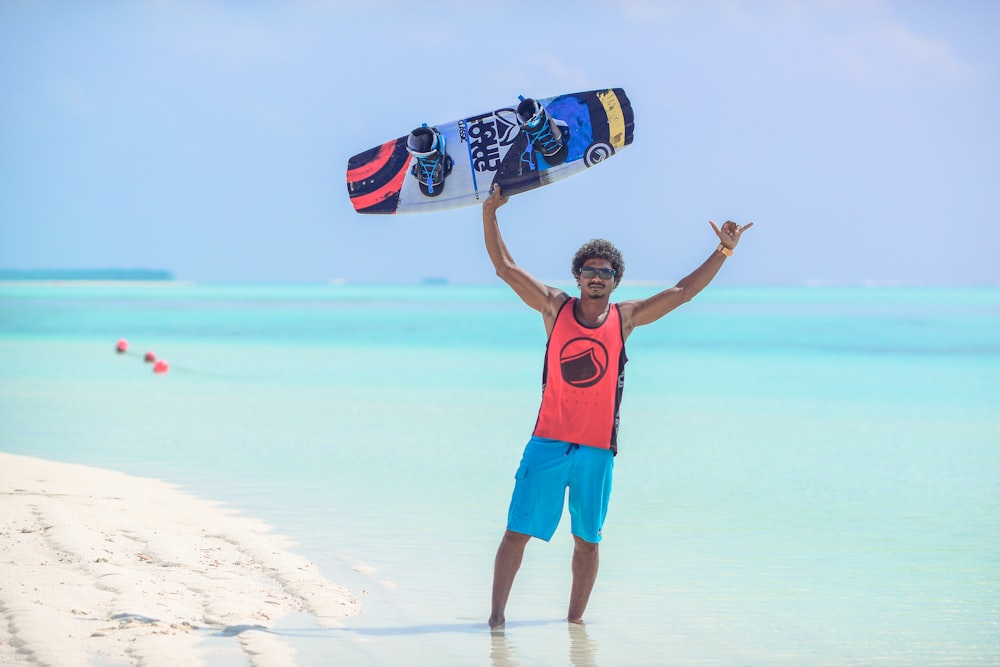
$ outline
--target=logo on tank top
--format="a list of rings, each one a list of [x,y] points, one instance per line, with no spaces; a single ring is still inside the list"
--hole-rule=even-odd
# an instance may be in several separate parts
[[[559,355],[561,374],[564,381],[571,386],[582,388],[593,386],[603,378],[607,370],[609,355],[604,345],[594,338],[578,337],[567,342],[562,348]]]

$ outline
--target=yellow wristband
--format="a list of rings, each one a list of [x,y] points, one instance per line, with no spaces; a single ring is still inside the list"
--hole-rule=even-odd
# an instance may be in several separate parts
[[[732,249],[725,247],[721,242],[716,250],[724,254],[727,258],[733,256],[734,252]]]

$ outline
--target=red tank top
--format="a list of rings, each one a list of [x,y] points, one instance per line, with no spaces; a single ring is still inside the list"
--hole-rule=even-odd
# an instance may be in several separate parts
[[[617,304],[612,304],[604,322],[596,328],[588,328],[578,322],[575,315],[576,298],[569,298],[560,306],[546,349],[543,371],[543,396],[533,435],[583,445],[608,449],[617,455],[617,435],[620,406],[624,382],[624,368],[627,358],[625,353],[620,312]]]

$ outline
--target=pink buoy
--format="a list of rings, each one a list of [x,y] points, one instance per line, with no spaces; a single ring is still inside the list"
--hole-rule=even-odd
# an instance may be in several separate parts
[[[160,374],[164,374],[168,372],[169,368],[168,363],[164,360],[160,359],[155,362],[153,369],[155,373]]]
[[[128,341],[125,339],[119,339],[116,345],[116,349],[117,353],[121,354],[126,352],[128,348]]]
[[[151,351],[150,351],[145,354],[144,359],[145,363],[152,363],[156,361],[156,355]]]

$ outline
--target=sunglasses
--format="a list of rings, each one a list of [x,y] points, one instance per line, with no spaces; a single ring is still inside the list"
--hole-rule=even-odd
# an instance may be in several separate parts
[[[616,270],[609,268],[598,268],[585,266],[580,269],[580,276],[583,278],[589,279],[597,275],[604,280],[608,280],[612,278],[616,275]]]

